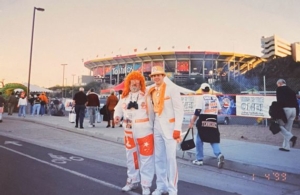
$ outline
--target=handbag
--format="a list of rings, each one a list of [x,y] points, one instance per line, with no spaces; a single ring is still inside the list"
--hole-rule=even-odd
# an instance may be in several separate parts
[[[184,151],[189,150],[195,148],[194,138],[193,129],[194,128],[189,128],[185,136],[184,137],[184,138],[180,145],[183,152]],[[192,135],[192,139],[190,139],[186,140],[187,137],[190,131],[191,129]]]
[[[269,128],[269,129],[274,135],[280,132],[281,131],[280,126],[277,122],[278,121],[273,120],[270,125]]]
[[[69,122],[71,123],[75,123],[76,118],[76,114],[74,110],[74,107],[72,107],[71,111],[69,113]]]
[[[96,121],[97,123],[101,123],[102,120],[101,119],[102,117],[99,111],[99,109],[97,109],[96,112]]]

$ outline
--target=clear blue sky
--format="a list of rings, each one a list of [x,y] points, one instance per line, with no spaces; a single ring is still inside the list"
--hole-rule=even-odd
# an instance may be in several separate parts
[[[239,0],[147,0],[0,0],[0,80],[5,79],[5,83],[12,82],[27,82],[28,74],[31,35],[33,12],[33,7],[41,7],[45,9],[43,13],[36,11],[34,41],[32,61],[31,83],[46,87],[52,86],[57,84],[62,85],[62,64],[66,63],[65,77],[69,86],[72,82],[72,74],[76,74],[75,81],[76,84],[78,75],[89,74],[82,61],[93,59],[111,56],[133,54],[136,47],[138,49],[137,53],[142,53],[147,46],[147,52],[155,52],[160,45],[162,51],[173,51],[172,46],[176,46],[174,50],[185,51],[189,45],[192,51],[216,51],[244,53],[261,56],[260,40],[261,36],[270,36],[276,34],[290,43],[300,41],[300,0],[249,0],[245,1]]]

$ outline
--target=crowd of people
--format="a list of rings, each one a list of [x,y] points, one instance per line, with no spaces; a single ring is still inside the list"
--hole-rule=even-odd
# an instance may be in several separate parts
[[[6,99],[4,99],[1,92],[0,93],[1,101],[0,103],[3,102],[3,107],[0,106],[1,116],[4,111],[4,107],[6,104],[7,110],[7,115],[10,116],[17,112],[18,116],[25,118],[27,114],[28,115],[33,116],[43,116],[46,114],[56,116],[64,116],[64,111],[65,109],[63,103],[56,98],[50,100],[44,92],[40,93],[30,94],[28,97],[25,91],[18,91],[14,92],[14,91],[9,94]],[[1,123],[2,121],[2,116],[0,121]]]

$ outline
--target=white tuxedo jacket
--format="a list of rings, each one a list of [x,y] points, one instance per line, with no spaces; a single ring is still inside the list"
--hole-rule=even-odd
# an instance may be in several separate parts
[[[162,128],[161,130],[164,136],[168,139],[173,139],[173,131],[176,130],[182,131],[182,126],[184,114],[184,110],[181,98],[180,93],[174,86],[166,84],[166,88],[164,96],[164,105],[162,113],[160,115],[156,114],[155,113],[155,118],[159,120],[160,125]],[[153,102],[152,100],[151,103],[148,107],[148,111],[154,113],[153,106]],[[151,101],[152,99],[152,94],[149,94],[151,98]]]

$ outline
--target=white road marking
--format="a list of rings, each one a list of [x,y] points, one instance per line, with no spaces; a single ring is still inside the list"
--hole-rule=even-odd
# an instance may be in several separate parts
[[[105,186],[111,188],[116,189],[121,191],[121,187],[115,185],[101,180],[99,180],[95,178],[91,177],[87,175],[85,175],[76,171],[71,170],[48,162],[31,156],[15,150],[0,145],[0,148],[2,148],[10,151],[25,157],[35,160],[39,162],[56,168],[70,173],[83,178],[90,180]],[[132,191],[130,191],[125,194],[135,195],[139,195],[140,194]]]
[[[17,141],[5,141],[4,144],[11,144],[19,146],[22,146],[22,144],[21,144]]]

